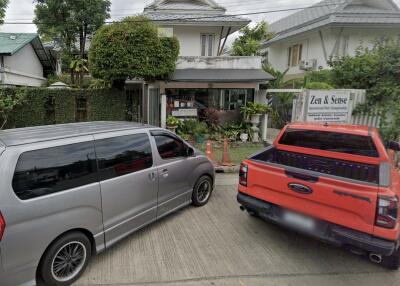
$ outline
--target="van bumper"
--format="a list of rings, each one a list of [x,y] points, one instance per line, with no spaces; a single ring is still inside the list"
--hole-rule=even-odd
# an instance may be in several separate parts
[[[370,253],[379,254],[385,256],[390,256],[395,251],[397,244],[396,242],[383,239],[361,232],[321,220],[315,219],[315,229],[311,231],[305,230],[286,223],[283,219],[284,208],[274,204],[266,202],[239,192],[237,196],[237,201],[247,210],[255,213],[264,220],[272,222],[313,237],[326,242],[342,247],[350,247]]]

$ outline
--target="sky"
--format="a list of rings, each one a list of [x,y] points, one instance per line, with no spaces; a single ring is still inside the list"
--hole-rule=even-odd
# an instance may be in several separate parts
[[[216,0],[216,2],[227,9],[227,13],[232,14],[238,14],[264,11],[306,7],[314,4],[320,2],[320,0]],[[31,22],[34,16],[34,5],[33,0],[10,0],[9,8],[7,9],[5,22]],[[142,12],[145,5],[150,4],[154,0],[111,0],[112,4],[111,9],[111,17],[114,21],[130,15],[134,15]],[[266,20],[269,24],[296,11],[292,11],[290,12],[280,12],[257,15],[245,16],[255,22]],[[8,25],[6,24],[0,27],[0,31],[5,32],[36,32],[36,25]],[[400,5],[400,0],[395,0],[396,4]]]

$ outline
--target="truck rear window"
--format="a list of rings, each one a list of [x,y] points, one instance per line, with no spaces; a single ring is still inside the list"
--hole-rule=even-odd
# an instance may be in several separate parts
[[[280,140],[279,144],[313,149],[357,155],[371,157],[379,157],[378,153],[372,138],[368,136],[364,136],[340,133],[321,131],[291,129],[287,129]]]

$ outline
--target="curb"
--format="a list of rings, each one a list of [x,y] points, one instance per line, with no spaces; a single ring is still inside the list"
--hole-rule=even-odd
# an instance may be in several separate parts
[[[216,173],[239,173],[240,167],[241,166],[237,165],[235,166],[215,166],[215,169]]]

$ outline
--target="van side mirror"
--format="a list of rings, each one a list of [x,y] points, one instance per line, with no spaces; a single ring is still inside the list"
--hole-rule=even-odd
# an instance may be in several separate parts
[[[394,141],[390,141],[389,143],[388,141],[387,148],[394,151],[400,151],[400,143]]]
[[[188,146],[187,149],[187,155],[186,153],[187,157],[190,157],[194,156],[194,149]]]

